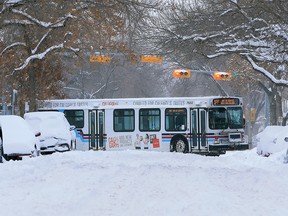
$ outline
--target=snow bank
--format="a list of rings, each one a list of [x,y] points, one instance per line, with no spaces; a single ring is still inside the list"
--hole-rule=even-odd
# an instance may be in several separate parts
[[[257,135],[257,153],[263,155],[268,156],[271,154],[286,150],[288,149],[288,126],[267,126],[262,132]]]

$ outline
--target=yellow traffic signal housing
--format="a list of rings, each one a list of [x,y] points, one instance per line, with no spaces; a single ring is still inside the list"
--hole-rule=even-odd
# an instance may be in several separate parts
[[[214,78],[214,80],[223,80],[227,81],[231,80],[231,77],[232,73],[230,72],[219,72],[215,71],[213,76]]]
[[[191,71],[186,69],[175,69],[173,72],[173,77],[176,78],[190,78],[191,76]]]

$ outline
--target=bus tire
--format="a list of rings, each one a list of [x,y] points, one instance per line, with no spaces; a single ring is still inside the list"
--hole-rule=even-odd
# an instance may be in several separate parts
[[[172,143],[172,146],[170,146],[170,152],[171,150],[172,149],[174,150],[172,151],[183,153],[187,153],[188,151],[188,145],[186,141],[181,138],[179,138],[175,139]]]

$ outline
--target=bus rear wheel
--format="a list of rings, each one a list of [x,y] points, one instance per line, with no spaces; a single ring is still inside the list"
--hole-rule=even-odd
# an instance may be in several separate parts
[[[176,139],[172,144],[171,148],[173,148],[173,152],[174,151],[182,153],[187,153],[188,149],[188,147],[184,140],[182,139]]]

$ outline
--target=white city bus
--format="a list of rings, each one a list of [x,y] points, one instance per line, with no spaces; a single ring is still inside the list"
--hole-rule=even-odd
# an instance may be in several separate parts
[[[63,112],[71,125],[75,125],[77,132],[76,149],[81,150],[114,150],[129,149],[161,151],[173,151],[187,153],[195,153],[209,155],[215,155],[224,154],[228,150],[243,150],[248,149],[248,145],[244,140],[244,134],[243,103],[242,98],[236,97],[216,97],[148,98],[106,99],[73,99],[51,100],[42,101],[39,105],[39,111],[56,110]]]

